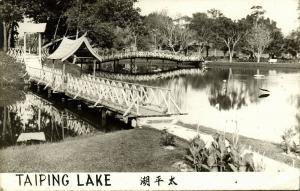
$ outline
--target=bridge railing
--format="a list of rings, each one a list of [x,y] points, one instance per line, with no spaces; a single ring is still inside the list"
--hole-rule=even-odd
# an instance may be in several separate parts
[[[7,55],[8,55],[14,58],[19,62],[23,62],[23,54],[24,52],[22,48],[9,48],[8,53],[7,51]]]
[[[45,87],[52,87],[54,91],[62,91],[62,86],[64,81],[64,77],[61,71],[56,69],[51,69],[47,67],[39,68],[32,67],[28,66],[26,66],[26,70],[31,79],[36,79],[38,83],[43,83],[47,86]]]
[[[9,51],[8,49],[7,55],[8,55],[14,58],[19,62],[24,62],[24,51],[22,47],[17,47],[15,48],[9,48]],[[42,50],[42,60],[44,60],[48,57],[49,53],[49,49],[47,48],[43,49]],[[30,50],[29,53],[30,55]]]
[[[135,52],[122,52],[110,55],[103,55],[102,57],[102,61],[108,61],[117,59],[121,59],[137,58],[156,58],[173,60],[178,61],[202,61],[204,57],[200,56],[187,56],[183,55],[173,54],[162,52],[156,51],[158,52],[142,51],[137,51]]]
[[[94,77],[90,75],[84,75],[80,77],[76,77],[70,74],[64,75],[60,70],[44,67],[41,69],[27,66],[27,71],[31,79],[35,79],[39,83],[45,83],[47,87],[51,87],[56,91],[60,91],[68,93],[74,96],[74,99],[80,97],[93,102],[95,107],[99,104],[104,105],[123,112],[123,116],[125,117],[131,114],[138,116],[161,114],[177,114],[181,113],[180,109],[174,101],[171,90],[162,88],[118,81]]]

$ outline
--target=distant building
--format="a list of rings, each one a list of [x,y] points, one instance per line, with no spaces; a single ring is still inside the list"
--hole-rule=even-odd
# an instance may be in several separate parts
[[[190,24],[191,18],[187,16],[182,16],[184,17],[180,17],[178,18],[173,20],[173,23],[176,25],[180,26],[181,28],[185,28],[186,26]]]

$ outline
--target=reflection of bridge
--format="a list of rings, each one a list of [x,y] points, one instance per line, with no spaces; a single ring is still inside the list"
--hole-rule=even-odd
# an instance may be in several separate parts
[[[123,81],[148,81],[162,79],[171,78],[182,75],[195,74],[204,75],[206,71],[206,68],[198,69],[200,68],[193,68],[189,69],[184,69],[169,71],[165,71],[157,73],[149,74],[120,74],[112,72],[98,72],[97,71],[96,76],[101,76],[105,78]]]
[[[82,120],[77,120],[75,116],[71,113],[67,111],[61,112],[50,103],[47,102],[37,96],[33,94],[28,94],[27,93],[25,102],[29,102],[26,104],[19,103],[12,105],[8,106],[9,111],[17,113],[19,115],[25,115],[28,110],[33,107],[33,108],[37,108],[38,112],[38,125],[41,125],[41,119],[42,121],[40,114],[43,113],[47,114],[51,119],[51,122],[54,122],[63,128],[69,129],[70,130],[78,135],[84,134],[88,134],[94,131],[94,128],[88,123]]]
[[[26,69],[31,81],[34,81],[47,87],[57,92],[61,92],[75,99],[81,99],[91,104],[96,107],[98,105],[102,106],[108,109],[123,115],[123,117],[128,118],[142,117],[175,115],[183,113],[174,101],[171,90],[167,89],[136,84],[102,78],[98,78],[88,75],[84,75],[80,77],[77,77],[70,74],[64,74],[61,70],[53,69],[46,67],[31,67],[33,66],[37,66],[39,61],[37,56],[26,55],[25,60]]]

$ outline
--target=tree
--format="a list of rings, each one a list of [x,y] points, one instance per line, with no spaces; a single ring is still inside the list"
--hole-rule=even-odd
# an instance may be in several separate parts
[[[219,10],[213,8],[213,9],[208,10],[207,12],[209,17],[213,19],[216,19],[220,17],[224,17],[224,14]]]
[[[174,53],[179,52],[184,50],[192,43],[194,35],[194,31],[193,31],[188,28],[181,28],[180,26],[176,25],[175,25],[171,22],[169,22],[165,24],[165,27],[163,35],[163,40],[166,46],[170,48]]]
[[[23,16],[24,10],[22,6],[22,1],[20,0],[4,0],[0,1],[0,19],[2,20],[3,28],[3,50],[6,51],[7,51],[11,44],[12,34],[14,33],[13,29],[14,30],[15,23],[23,20]]]
[[[145,17],[144,22],[146,28],[149,32],[149,35],[152,40],[153,38],[153,43],[155,47],[155,48],[162,49],[165,45],[165,41],[164,34],[165,36],[166,25],[168,25],[172,23],[172,19],[169,17],[165,11],[160,11],[162,12],[154,12]]]
[[[244,28],[250,32],[255,26],[260,24],[265,26],[270,32],[271,38],[272,40],[269,45],[265,50],[266,54],[267,52],[271,58],[278,57],[284,52],[284,38],[282,33],[280,29],[276,26],[276,22],[268,18],[264,17],[265,10],[260,6],[254,6],[251,8],[252,12],[252,13],[241,19],[240,21],[244,26]],[[252,47],[250,47],[248,43],[246,38],[242,38],[241,41],[240,46],[241,44],[241,49],[244,53],[249,54],[251,58],[254,58],[254,53]]]
[[[104,48],[112,48],[115,39],[114,31],[119,27],[123,29],[127,27],[131,28],[136,24],[137,24],[140,16],[139,13],[139,9],[134,7],[135,0],[90,0],[86,1],[80,0],[75,1],[77,2],[73,2],[72,6],[66,11],[65,15],[67,18],[67,23],[71,31],[75,31],[77,30],[82,33],[87,32],[89,37],[99,45],[100,45]]]
[[[196,32],[195,40],[196,40],[198,47],[198,53],[201,54],[204,48],[207,47],[212,40],[213,36],[212,25],[213,20],[208,17],[206,13],[196,13],[194,14],[190,24],[190,28]]]
[[[4,48],[3,47],[3,35],[4,37],[3,32],[3,24],[1,23],[3,23],[1,19],[0,22],[0,49]]]
[[[26,17],[31,18],[34,22],[41,23],[47,23],[45,32],[43,34],[44,39],[48,40],[49,41],[53,39],[56,39],[65,35],[68,30],[68,27],[66,23],[66,18],[64,14],[70,7],[72,3],[76,1],[77,0],[23,0],[23,6],[25,10],[25,13]]]
[[[295,58],[296,57],[298,52],[300,52],[300,31],[299,29],[290,33],[284,40],[284,46],[283,48],[285,53],[289,54]]]
[[[260,58],[266,48],[268,47],[272,40],[271,37],[271,33],[264,25],[260,24],[256,25],[255,25],[250,32],[247,37],[247,41],[252,50],[255,54],[257,58],[257,62],[259,63],[260,62]]]
[[[217,41],[221,42],[226,45],[229,55],[229,62],[232,62],[233,55],[236,47],[237,45],[245,35],[247,32],[245,29],[243,24],[239,21],[240,22],[233,21],[229,18],[225,17],[220,17],[216,19],[215,18],[214,23],[211,24],[213,25],[214,37],[216,38],[216,42],[214,43],[218,43]]]

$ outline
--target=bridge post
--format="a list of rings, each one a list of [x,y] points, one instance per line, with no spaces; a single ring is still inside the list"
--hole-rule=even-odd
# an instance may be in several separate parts
[[[37,92],[40,93],[40,86],[41,85],[37,84]]]
[[[101,121],[101,125],[102,127],[106,125],[106,121],[107,117],[106,113],[106,109],[102,108],[101,110],[100,108]]]
[[[95,79],[96,75],[95,77],[96,71],[96,60],[94,60],[93,63],[93,76]]]
[[[113,72],[115,72],[116,62],[116,60],[114,60],[113,65]]]
[[[49,87],[47,97],[50,98],[52,97],[52,91]]]
[[[65,67],[65,62],[63,62],[63,69],[62,73],[63,83],[63,87],[62,88],[64,92],[66,91],[67,87],[67,81],[66,70],[65,72],[66,68],[65,70],[66,65]]]

